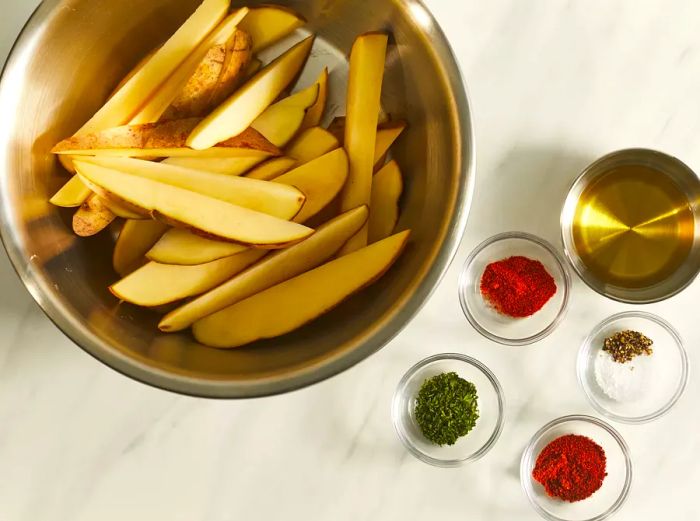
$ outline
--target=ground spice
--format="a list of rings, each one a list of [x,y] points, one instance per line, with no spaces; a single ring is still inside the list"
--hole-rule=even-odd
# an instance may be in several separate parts
[[[468,434],[474,427],[479,416],[477,391],[474,384],[460,377],[454,372],[439,374],[427,379],[423,383],[416,398],[415,413],[416,420],[424,435],[428,440],[437,445],[454,445],[459,438]]]
[[[480,289],[483,296],[501,313],[512,317],[521,318],[530,316],[537,312],[550,300],[557,290],[555,281],[541,262],[521,256],[514,256],[488,264],[481,279]]]
[[[604,450],[592,440],[584,436],[570,434],[558,438],[549,443],[539,454],[532,475],[535,480],[544,486],[547,494],[551,497],[555,497],[568,502],[576,502],[586,499],[601,488],[603,481],[606,476],[606,458]]]
[[[610,337],[604,339],[603,351],[608,352],[615,362],[622,363],[626,363],[641,355],[651,355],[653,351],[651,347],[653,345],[653,341],[638,331],[626,330],[617,333]]]

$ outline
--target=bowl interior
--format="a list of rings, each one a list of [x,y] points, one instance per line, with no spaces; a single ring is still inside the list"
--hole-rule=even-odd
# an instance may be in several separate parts
[[[198,345],[189,334],[163,335],[156,330],[158,315],[126,304],[119,304],[106,288],[118,279],[110,264],[114,234],[104,233],[90,239],[77,239],[70,230],[71,211],[54,208],[46,201],[67,178],[49,151],[56,142],[70,135],[101,106],[111,89],[141,57],[168,37],[197,6],[200,0],[119,0],[46,0],[30,21],[6,66],[0,90],[0,110],[4,120],[0,135],[0,218],[3,240],[16,269],[37,301],[57,325],[87,351],[118,370],[148,383],[189,394],[224,397],[255,396],[291,390],[333,375],[374,352],[395,335],[419,308],[448,266],[463,231],[471,188],[471,135],[466,97],[456,63],[438,25],[418,1],[362,0],[291,0],[277,2],[301,12],[309,21],[305,29],[319,34],[307,76],[312,77],[324,63],[331,67],[332,104],[328,117],[343,113],[347,65],[345,57],[358,33],[386,29],[393,34],[383,90],[382,107],[395,118],[407,118],[411,126],[395,147],[394,154],[404,169],[405,185],[399,229],[412,228],[412,241],[404,256],[382,281],[303,329],[279,339],[232,351],[218,351]]]
[[[577,362],[579,379],[586,395],[597,410],[614,420],[631,423],[651,421],[668,412],[680,397],[686,385],[688,374],[686,354],[679,335],[665,321],[646,313],[629,312],[610,317],[595,328],[582,345]],[[633,399],[628,399],[611,391],[615,391],[614,387],[605,392],[599,380],[605,367],[609,367],[609,355],[602,350],[604,340],[618,332],[627,330],[639,331],[654,341],[651,356],[640,356],[623,365],[634,379],[629,387],[635,389]]]
[[[521,468],[521,478],[523,486],[529,499],[537,511],[547,519],[569,521],[588,521],[604,519],[619,509],[626,498],[631,482],[631,465],[628,450],[624,442],[617,432],[599,420],[587,417],[563,418],[548,425],[533,438],[524,455]],[[600,489],[587,499],[572,504],[547,495],[543,486],[531,477],[538,455],[549,443],[560,437],[569,434],[574,434],[588,437],[602,447],[605,452],[607,474]]]
[[[503,424],[503,401],[502,390],[494,375],[479,362],[469,357],[448,354],[431,357],[413,367],[406,375],[399,385],[394,398],[392,414],[397,433],[408,449],[418,458],[428,463],[439,466],[456,466],[470,460],[474,460],[482,456],[493,446],[500,434]],[[416,399],[422,385],[429,378],[446,372],[455,372],[460,377],[477,386],[479,417],[471,432],[462,437],[452,446],[437,446],[425,438],[415,418]]]
[[[552,246],[533,236],[519,233],[510,233],[494,237],[478,246],[467,260],[460,278],[459,295],[463,310],[469,321],[480,333],[497,342],[514,345],[524,345],[536,341],[550,333],[563,317],[568,303],[569,277],[564,264]],[[488,264],[505,259],[512,256],[521,256],[540,261],[555,281],[557,291],[544,307],[530,317],[522,318],[513,318],[500,313],[483,297],[480,287],[482,276]]]

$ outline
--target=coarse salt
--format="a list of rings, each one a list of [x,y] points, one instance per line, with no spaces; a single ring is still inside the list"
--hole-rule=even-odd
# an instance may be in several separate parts
[[[645,394],[649,387],[649,364],[651,356],[637,356],[631,361],[624,363],[616,362],[609,353],[601,350],[598,354],[595,363],[595,379],[602,392],[613,400],[626,402],[639,399]]]

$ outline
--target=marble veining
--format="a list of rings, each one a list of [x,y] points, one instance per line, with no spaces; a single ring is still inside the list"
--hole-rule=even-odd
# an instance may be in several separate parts
[[[411,325],[380,353],[338,377],[308,389],[275,398],[244,402],[217,402],[180,397],[135,383],[103,366],[74,346],[46,319],[23,288],[3,254],[0,260],[0,518],[4,521],[63,521],[145,519],[228,521],[243,519],[287,520],[330,519],[337,521],[429,519],[457,520],[530,521],[538,520],[521,490],[518,475],[520,454],[533,432],[550,419],[569,413],[593,413],[575,379],[575,356],[581,340],[600,319],[627,308],[597,296],[577,279],[566,323],[542,343],[526,348],[503,348],[480,337],[463,319],[456,296],[458,270],[472,247],[492,234],[519,228],[558,242],[558,212],[566,189],[583,166],[604,153],[627,146],[649,146],[674,154],[700,170],[700,37],[697,30],[700,6],[696,0],[530,0],[455,1],[427,0],[460,59],[472,96],[479,161],[476,194],[469,227],[455,262],[436,293]],[[476,356],[493,370],[505,388],[507,421],[501,439],[486,458],[456,470],[432,469],[404,452],[393,431],[388,410],[395,384],[410,365],[429,354],[454,350]],[[633,450],[635,479],[631,496],[616,520],[631,521],[659,519],[692,520],[700,518],[697,489],[700,484],[698,383],[692,376],[686,396],[667,417],[645,426],[616,425]],[[697,283],[677,298],[645,308],[668,319],[684,335],[692,366],[698,362],[697,303],[700,287]],[[37,0],[4,0],[0,28],[0,61],[9,51],[12,41]]]

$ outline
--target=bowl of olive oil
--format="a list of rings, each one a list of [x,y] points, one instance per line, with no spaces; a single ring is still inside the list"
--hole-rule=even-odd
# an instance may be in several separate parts
[[[693,170],[675,157],[650,149],[625,149],[605,156],[586,168],[573,184],[566,198],[561,216],[562,237],[566,255],[576,272],[592,289],[612,299],[628,303],[652,303],[671,297],[686,288],[700,272],[700,180]]]

